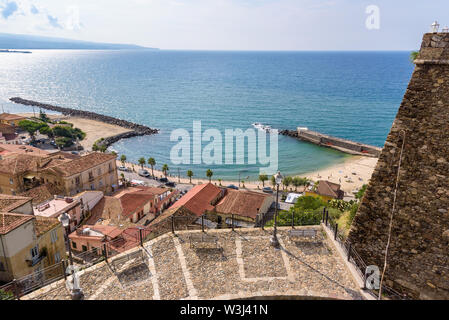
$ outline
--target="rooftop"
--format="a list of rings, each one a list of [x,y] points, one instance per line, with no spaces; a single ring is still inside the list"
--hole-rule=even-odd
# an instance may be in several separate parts
[[[68,202],[63,198],[52,199],[46,203],[38,205],[39,206],[34,207],[34,213],[36,216],[57,218],[57,217],[64,212],[80,204],[72,198],[67,197],[67,199],[72,199],[72,202]]]
[[[12,121],[15,120],[25,120],[26,118],[19,115],[6,113],[1,113],[0,116],[0,120]]]
[[[203,214],[207,211],[213,211],[214,207],[211,202],[214,201],[222,191],[219,187],[216,186],[211,183],[206,183],[194,187],[189,191],[180,199],[171,206],[170,209],[178,208],[183,206],[193,213],[200,217]]]
[[[4,156],[10,154],[30,154],[38,156],[46,156],[50,153],[46,151],[32,146],[27,145],[5,144],[1,144],[0,142],[0,155]]]
[[[35,224],[36,236],[38,237],[53,229],[59,225],[61,225],[61,222],[57,219],[53,218],[49,218],[36,216]]]
[[[101,153],[97,152],[94,152],[76,159],[74,159],[66,163],[52,167],[50,170],[59,172],[64,176],[68,177],[83,172],[96,166],[104,163],[108,161],[116,158],[116,156],[112,154]]]
[[[267,198],[271,198],[271,196],[262,193],[249,191],[234,190],[228,189],[226,195],[219,202],[216,206],[216,211],[220,213],[227,214],[235,214],[248,217],[255,219]]]
[[[6,234],[11,231],[15,229],[21,225],[35,218],[34,216],[22,214],[16,214],[12,213],[0,212],[0,234]]]
[[[344,194],[344,192],[340,189],[340,185],[328,181],[322,180],[318,181],[318,186],[316,192],[317,194],[336,198],[342,198]]]
[[[32,200],[32,198],[23,196],[16,196],[12,195],[0,194],[0,211],[7,212],[8,212],[17,208],[23,205]]]
[[[58,195],[63,193],[63,190],[51,183],[48,183],[31,189],[25,192],[20,194],[21,196],[30,197],[33,199],[33,204],[37,205],[42,203],[50,199],[53,199],[54,195]]]
[[[287,227],[278,228],[281,250],[275,250],[269,244],[271,229],[208,230],[207,234],[218,237],[218,248],[210,245],[191,249],[189,239],[192,234],[200,234],[200,231],[179,231],[175,236],[169,233],[144,243],[144,248],[137,247],[109,259],[109,263],[103,262],[80,272],[80,285],[87,300],[149,300],[210,299],[235,299],[253,297],[311,298],[342,299],[362,299],[360,291],[343,259],[337,252],[332,242],[319,226],[296,228],[315,228],[319,231],[315,239],[307,238],[297,242],[289,240]],[[21,299],[49,299],[56,300],[71,299],[64,280],[60,281],[29,294]],[[131,255],[139,251],[143,254],[144,259]]]

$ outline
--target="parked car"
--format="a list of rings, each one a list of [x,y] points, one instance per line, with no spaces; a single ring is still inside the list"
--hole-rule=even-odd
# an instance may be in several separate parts
[[[166,178],[162,178],[158,180],[161,182],[165,182],[164,183],[168,182],[168,179]]]
[[[240,189],[236,186],[231,184],[232,185],[228,185],[227,188],[237,190],[238,190]]]
[[[273,193],[273,191],[271,187],[264,187],[262,190],[263,192],[268,193]]]
[[[127,167],[123,166],[119,166],[117,169],[120,171],[126,171],[126,172],[130,171]]]
[[[144,169],[143,171],[142,169],[138,171],[138,174],[139,176],[148,177],[150,176],[150,173],[146,170]]]
[[[175,187],[175,183],[173,182],[168,182],[164,184],[166,185],[164,186],[171,187]]]

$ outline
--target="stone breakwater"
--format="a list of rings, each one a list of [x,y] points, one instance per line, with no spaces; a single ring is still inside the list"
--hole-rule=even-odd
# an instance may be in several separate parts
[[[155,129],[142,125],[130,122],[130,121],[119,119],[109,116],[100,114],[93,112],[62,107],[52,105],[24,99],[18,97],[14,97],[9,100],[15,103],[30,106],[34,106],[48,110],[59,112],[65,115],[90,119],[118,126],[132,130],[132,131],[123,133],[105,138],[100,144],[108,146],[122,139],[137,136],[157,134],[160,129]]]
[[[383,149],[381,148],[356,142],[344,139],[322,134],[318,132],[312,131],[305,128],[299,128],[296,130],[283,130],[279,131],[279,134],[288,136],[318,145],[330,148],[346,153],[353,155],[359,155],[371,157],[378,157]]]

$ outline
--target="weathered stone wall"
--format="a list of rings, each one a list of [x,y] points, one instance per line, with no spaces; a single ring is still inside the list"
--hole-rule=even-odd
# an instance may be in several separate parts
[[[425,34],[415,70],[384,147],[357,214],[354,219],[348,238],[366,263],[377,265],[382,271],[388,235],[390,218],[393,208],[396,179],[403,140],[405,138],[396,203],[385,280],[385,284],[415,299],[449,299],[449,59],[449,34]]]

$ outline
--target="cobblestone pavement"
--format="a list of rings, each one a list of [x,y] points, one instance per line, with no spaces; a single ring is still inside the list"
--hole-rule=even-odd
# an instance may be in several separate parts
[[[144,259],[128,260],[118,268],[114,267],[114,261],[104,262],[83,271],[80,277],[80,283],[86,299],[225,299],[256,296],[285,296],[351,299],[362,299],[359,290],[345,264],[320,226],[302,227],[319,229],[316,238],[300,238],[294,241],[289,238],[287,227],[277,228],[282,249],[276,250],[269,245],[271,230],[252,229],[222,230],[208,230],[207,234],[217,237],[219,243],[197,243],[193,249],[190,245],[190,235],[201,231],[180,231],[175,235],[167,234],[145,243],[144,248],[135,248],[129,252],[143,251]],[[70,299],[64,280],[29,295],[24,299]]]

